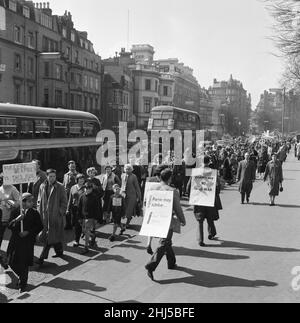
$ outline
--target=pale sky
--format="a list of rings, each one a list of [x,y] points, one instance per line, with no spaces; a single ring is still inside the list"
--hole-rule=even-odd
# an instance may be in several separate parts
[[[130,13],[129,44],[149,44],[155,47],[155,59],[172,58],[177,58],[192,68],[201,86],[207,88],[212,85],[214,78],[221,80],[228,80],[230,75],[243,82],[244,87],[252,96],[253,110],[258,103],[260,94],[266,89],[278,87],[283,69],[282,60],[271,54],[277,51],[272,41],[268,39],[272,34],[271,28],[272,20],[265,8],[265,4],[260,0],[116,0],[112,1],[92,0],[50,0],[50,5],[54,14],[63,15],[66,9],[72,13],[76,29],[88,32],[89,38],[94,44],[95,51],[104,59],[112,56],[123,47],[127,47],[128,9]]]

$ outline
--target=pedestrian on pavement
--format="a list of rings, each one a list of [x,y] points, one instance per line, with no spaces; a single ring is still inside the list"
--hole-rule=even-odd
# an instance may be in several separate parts
[[[20,216],[20,208],[14,210],[11,215],[10,222],[8,227],[12,232],[7,252],[8,262],[12,270],[18,275],[19,279],[18,286],[21,292],[21,293],[26,291],[28,280],[29,267],[33,266],[34,254],[34,247],[37,235],[43,230],[43,225],[39,212],[33,208],[34,202],[34,196],[29,193],[24,193],[22,196],[22,213]]]
[[[68,201],[66,192],[63,184],[59,183],[56,178],[56,170],[50,168],[47,172],[47,181],[40,186],[38,201],[38,212],[40,213],[44,227],[43,231],[40,235],[40,239],[44,246],[44,247],[39,260],[39,264],[43,265],[45,259],[48,259],[49,252],[52,246],[54,248],[56,253],[55,257],[63,257],[64,229],[64,218],[66,213]]]
[[[121,181],[117,175],[112,172],[112,167],[108,165],[108,166],[105,167],[105,173],[101,178],[101,182],[104,193],[103,202],[104,202],[103,207],[103,215],[104,221],[109,222],[110,218],[109,213],[109,205],[111,196],[114,195],[113,185],[117,184],[121,187]]]
[[[219,220],[219,211],[222,210],[222,205],[220,197],[220,182],[218,177],[217,183],[215,199],[215,203],[214,207],[200,206],[194,206],[194,213],[195,217],[199,224],[198,226],[197,237],[198,242],[201,247],[205,247],[204,238],[204,221],[206,220],[208,225],[208,229],[209,235],[207,239],[212,240],[216,237],[217,233],[215,225],[215,221]],[[204,160],[204,168],[211,168],[210,165],[211,161],[209,157],[205,155]]]
[[[160,177],[163,170],[168,169],[168,166],[166,165],[159,165],[155,170],[154,176],[152,177],[147,178],[147,182],[150,183],[160,183],[161,181],[161,177]],[[147,246],[147,253],[151,255],[153,255],[152,245],[153,237],[149,237],[148,239]]]
[[[149,277],[154,280],[153,274],[157,268],[160,262],[165,254],[167,258],[168,266],[169,270],[173,270],[177,268],[176,257],[174,251],[172,247],[172,239],[174,230],[179,221],[182,226],[186,226],[186,221],[180,202],[180,197],[178,191],[170,186],[172,179],[172,170],[167,169],[161,172],[161,181],[154,190],[163,191],[172,191],[174,195],[173,204],[173,215],[168,234],[167,238],[163,239],[160,239],[158,248],[157,249],[149,262],[145,267],[147,271]]]
[[[83,231],[85,235],[85,248],[83,254],[89,253],[89,247],[93,248],[96,243],[96,234],[94,230],[98,216],[99,204],[100,202],[97,195],[94,190],[94,186],[92,182],[87,181],[86,185],[86,189],[85,193],[80,196],[79,200],[78,211],[78,215],[82,223]]]
[[[273,154],[272,156],[272,160],[268,163],[264,177],[264,181],[268,180],[269,190],[270,202],[270,206],[275,206],[275,199],[279,194],[279,192],[283,190],[282,186],[283,180],[283,171],[281,162],[278,159],[277,154]]]
[[[12,211],[16,208],[18,208],[20,204],[20,194],[16,187],[12,185],[4,185],[3,182],[4,176],[2,172],[0,175],[0,253],[1,251],[1,247],[5,232],[8,228],[8,226]],[[5,256],[0,254],[0,265],[7,269],[7,261]]]
[[[82,226],[78,213],[79,198],[85,193],[85,176],[82,174],[78,174],[76,178],[77,184],[72,187],[70,193],[67,210],[67,215],[70,215],[72,220],[72,224],[74,228],[75,232],[75,240],[73,244],[73,247],[79,247],[81,235],[82,235]]]
[[[238,168],[237,179],[239,183],[239,191],[241,195],[241,203],[244,204],[245,202],[245,197],[249,205],[250,199],[251,193],[253,189],[253,183],[255,182],[256,178],[256,166],[254,162],[255,161],[250,160],[250,154],[246,152],[245,156],[245,160],[240,162]]]
[[[47,173],[42,170],[41,169],[41,162],[38,160],[34,160],[31,162],[35,163],[36,167],[36,180],[34,183],[30,183],[28,188],[28,192],[32,194],[34,198],[34,205],[35,209],[37,207],[37,203],[39,191],[41,184],[45,182],[47,179]]]
[[[68,167],[69,171],[64,175],[63,184],[67,194],[67,199],[69,199],[71,189],[75,184],[76,186],[76,177],[78,174],[78,172],[76,170],[76,162],[72,160],[68,162]],[[72,228],[71,217],[69,213],[66,217],[66,223],[65,230],[72,230]]]
[[[93,190],[95,194],[99,200],[98,213],[98,215],[96,219],[99,224],[102,224],[103,222],[103,216],[102,199],[104,195],[104,193],[102,185],[100,180],[96,177],[97,175],[97,170],[94,168],[96,167],[92,167],[87,169],[87,174],[88,178],[87,181],[93,184]],[[94,232],[96,228],[95,226],[94,230]],[[95,224],[96,226],[96,221]]]
[[[126,164],[124,168],[125,172],[122,176],[122,186],[121,190],[122,194],[125,198],[126,206],[126,216],[127,220],[126,223],[126,227],[127,229],[133,217],[136,216],[136,212],[137,206],[141,201],[141,189],[138,182],[137,178],[133,173],[133,168],[130,164]]]
[[[109,239],[111,242],[115,242],[116,234],[118,228],[119,226],[121,230],[120,233],[121,236],[126,231],[125,227],[122,223],[122,218],[125,218],[125,214],[126,210],[125,201],[124,197],[121,194],[121,189],[119,185],[114,183],[113,187],[113,191],[114,193],[110,198],[108,209],[109,214],[111,213],[112,218],[113,222],[113,232]]]

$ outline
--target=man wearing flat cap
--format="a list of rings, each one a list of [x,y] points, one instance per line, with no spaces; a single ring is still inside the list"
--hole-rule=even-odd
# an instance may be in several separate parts
[[[14,210],[11,215],[9,226],[8,226],[12,233],[7,252],[8,263],[12,270],[18,275],[19,279],[18,286],[21,292],[27,291],[26,290],[28,278],[29,267],[33,266],[34,252],[34,247],[37,235],[43,230],[43,226],[40,215],[33,207],[34,201],[34,196],[29,193],[24,193],[22,196],[22,213],[20,216],[20,208]]]

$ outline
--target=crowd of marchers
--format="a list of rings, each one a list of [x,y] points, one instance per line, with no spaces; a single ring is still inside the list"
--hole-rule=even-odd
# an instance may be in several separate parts
[[[107,165],[103,170],[103,174],[99,174],[93,166],[84,173],[78,173],[76,161],[69,161],[67,166],[68,170],[64,176],[62,184],[58,181],[55,169],[42,170],[40,161],[36,160],[37,178],[35,182],[30,184],[21,198],[18,190],[15,186],[3,184],[3,174],[0,175],[0,248],[6,231],[10,231],[10,238],[8,249],[0,256],[1,265],[6,269],[11,268],[19,278],[18,288],[23,292],[27,288],[29,268],[33,265],[36,241],[43,245],[43,249],[38,258],[38,265],[43,266],[51,248],[55,250],[55,257],[64,257],[65,230],[74,230],[74,249],[83,246],[82,253],[87,255],[96,245],[96,230],[103,225],[112,223],[112,231],[109,239],[112,243],[116,238],[118,227],[120,236],[125,233],[134,217],[143,215],[143,204],[146,182],[157,182],[157,190],[174,192],[173,215],[168,236],[164,239],[160,239],[158,249],[153,253],[151,242],[153,238],[149,238],[146,250],[152,257],[146,268],[149,278],[154,279],[153,274],[164,255],[166,254],[169,270],[176,268],[176,257],[172,248],[172,236],[178,226],[186,224],[180,200],[189,196],[191,184],[191,169],[199,167],[205,167],[217,170],[218,174],[215,203],[215,207],[195,206],[194,212],[198,225],[198,242],[201,247],[205,247],[204,236],[204,222],[207,221],[209,234],[207,239],[214,240],[217,235],[215,223],[219,218],[219,211],[223,208],[219,193],[225,187],[238,183],[242,204],[250,203],[253,184],[256,180],[267,180],[271,206],[275,206],[275,199],[283,189],[283,165],[294,144],[295,156],[300,160],[300,144],[292,140],[259,140],[251,141],[244,138],[237,138],[230,145],[221,146],[216,143],[204,146],[199,161],[196,155],[186,151],[182,157],[182,164],[175,163],[174,152],[170,151],[165,159],[160,153],[149,166],[142,166],[137,159],[122,167],[118,165]]]

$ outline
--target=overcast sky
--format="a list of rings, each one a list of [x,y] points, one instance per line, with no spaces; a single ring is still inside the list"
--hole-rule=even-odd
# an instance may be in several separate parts
[[[272,33],[271,28],[272,20],[265,8],[265,4],[260,0],[124,0],[104,1],[100,0],[50,0],[50,5],[54,14],[62,15],[66,9],[72,13],[76,29],[87,31],[96,51],[103,59],[112,56],[123,47],[127,47],[127,34],[128,9],[130,13],[129,44],[150,44],[155,47],[155,59],[178,57],[183,62],[194,69],[194,73],[202,87],[208,88],[213,83],[213,79],[228,80],[230,75],[242,81],[246,90],[252,95],[253,110],[258,103],[260,94],[266,89],[278,87],[282,70],[282,61],[273,55],[275,48],[272,41],[268,39]]]

